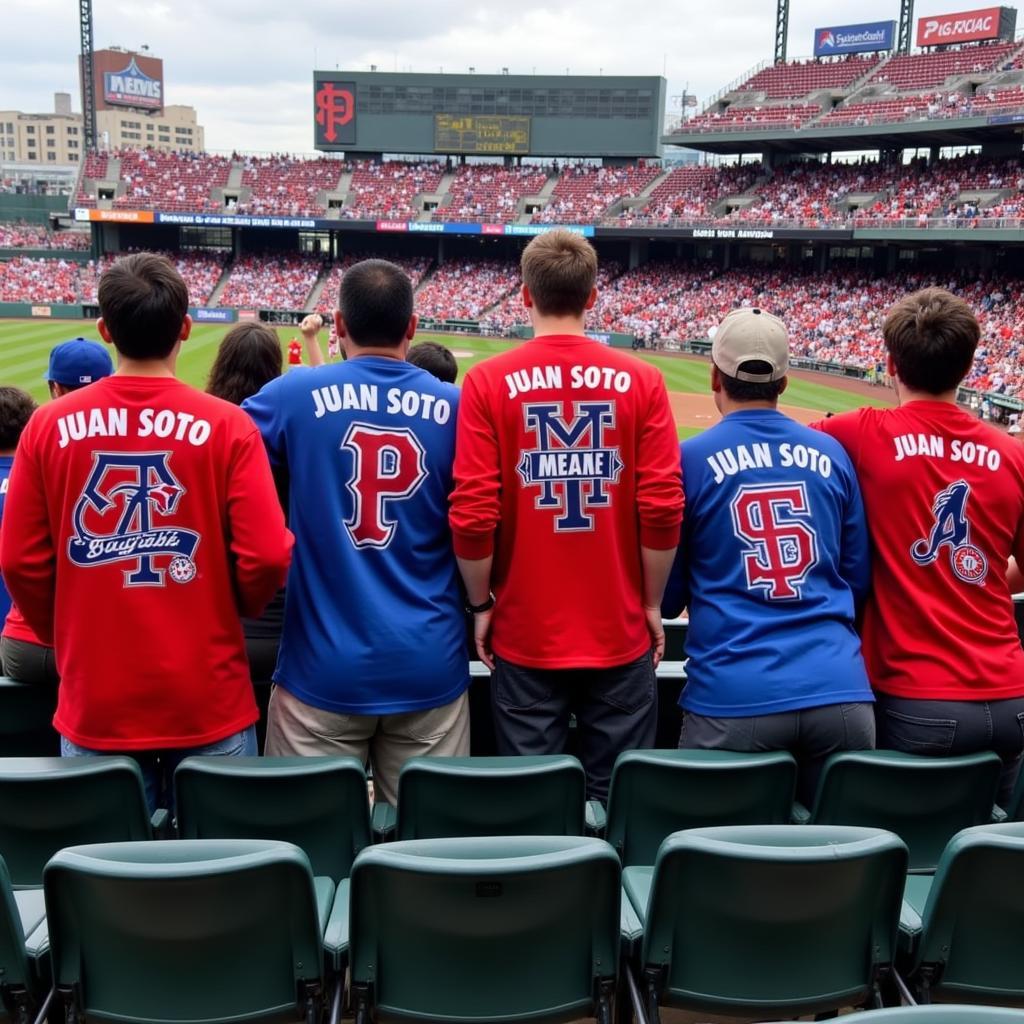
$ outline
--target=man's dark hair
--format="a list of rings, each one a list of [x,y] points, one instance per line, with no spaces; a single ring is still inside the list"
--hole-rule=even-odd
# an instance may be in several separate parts
[[[0,451],[11,451],[16,448],[21,434],[37,406],[30,395],[21,389],[10,386],[0,386]]]
[[[344,274],[339,293],[339,309],[351,341],[358,347],[398,347],[404,338],[414,311],[412,282],[409,277],[401,268],[386,260],[372,259],[357,263]]]
[[[720,368],[719,373],[723,388],[730,399],[737,402],[774,401],[781,395],[785,386],[785,378],[776,381],[762,382],[750,382],[726,375]],[[740,365],[739,370],[755,374],[767,374],[772,372],[773,366],[762,360],[747,360]]]
[[[456,360],[450,349],[436,342],[422,342],[410,347],[407,357],[408,362],[428,372],[441,381],[454,384],[458,375],[458,368]]]
[[[584,313],[597,276],[597,253],[584,237],[564,229],[556,229],[536,236],[524,249],[521,259],[521,271],[523,282],[527,287],[537,312],[544,316],[579,316]]]
[[[926,288],[905,297],[890,310],[883,325],[883,335],[886,347],[893,360],[899,380],[913,390],[938,395],[955,389],[971,369],[980,336],[980,328],[974,313],[966,302],[947,291],[939,288]]]
[[[137,253],[119,259],[100,277],[98,291],[100,312],[118,352],[132,360],[160,360],[169,356],[178,341],[188,308],[188,290],[183,278],[167,258],[149,253]]]
[[[281,376],[283,369],[283,356],[280,341],[275,331],[261,323],[243,323],[235,326],[226,333],[220,345],[210,373],[207,388],[208,393],[237,405],[258,392],[268,382]]]

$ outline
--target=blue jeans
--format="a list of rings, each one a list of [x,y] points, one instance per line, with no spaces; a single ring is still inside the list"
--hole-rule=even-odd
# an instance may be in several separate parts
[[[196,755],[215,756],[256,756],[258,752],[255,725],[205,746],[164,750],[126,751],[98,751],[82,747],[61,735],[61,757],[85,756],[90,757],[120,754],[131,757],[139,764],[142,774],[148,808],[151,815],[158,807],[166,807],[173,820],[175,810],[174,803],[173,775],[179,763],[187,757]]]

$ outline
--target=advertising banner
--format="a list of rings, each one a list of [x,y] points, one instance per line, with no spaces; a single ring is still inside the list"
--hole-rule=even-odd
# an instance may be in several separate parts
[[[817,57],[892,50],[896,33],[896,21],[882,21],[878,22],[820,28],[815,29],[813,54]]]
[[[51,306],[46,305],[33,305],[31,308],[31,316],[36,317],[49,318],[52,314]]]
[[[1000,37],[1001,24],[1004,8],[994,7],[966,12],[954,13],[921,18],[918,22],[916,45],[923,47],[996,39]]]
[[[236,316],[234,309],[197,307],[194,311],[194,320],[198,323],[208,322],[223,323],[231,323],[235,322]]]
[[[81,208],[75,208],[74,219],[81,222],[141,223],[154,223],[154,212],[147,210],[116,210]]]
[[[104,71],[103,76],[103,99],[107,104],[128,106],[150,110],[161,110],[163,106],[163,83],[161,77],[153,77],[142,72],[134,55],[125,66],[116,70]]]

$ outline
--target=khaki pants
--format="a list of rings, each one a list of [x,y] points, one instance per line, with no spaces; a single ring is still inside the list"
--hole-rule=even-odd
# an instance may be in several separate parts
[[[397,801],[397,779],[402,766],[412,756],[468,756],[470,751],[468,698],[466,692],[449,704],[422,711],[381,716],[346,715],[319,709],[306,704],[280,687],[274,687],[269,703],[266,756],[314,756],[321,755],[352,756],[373,768],[375,798],[395,805]]]

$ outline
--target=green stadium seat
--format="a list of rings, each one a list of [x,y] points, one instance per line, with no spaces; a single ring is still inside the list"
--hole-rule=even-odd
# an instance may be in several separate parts
[[[138,764],[127,756],[69,758],[33,757],[0,759],[0,854],[5,860],[15,889],[40,887],[46,862],[61,848],[85,843],[145,840],[152,838],[151,822],[147,810],[142,777]]]
[[[370,814],[365,770],[359,760],[349,757],[196,757],[186,758],[176,770],[174,779],[179,835],[184,839],[259,839],[289,842],[301,848],[309,859],[319,892],[330,890],[332,897],[325,924],[325,948],[332,970],[344,971],[348,944],[348,878],[357,853],[371,843]]]
[[[1024,1012],[1013,1009],[998,1007],[961,1005],[953,1006],[928,1005],[930,1006],[911,1006],[873,1011],[855,1019],[863,1024],[1024,1024]]]
[[[429,839],[452,837],[525,835],[582,836],[585,812],[585,773],[578,759],[567,755],[524,757],[482,757],[474,758],[414,757],[404,764],[399,776],[396,830],[398,840]]]
[[[273,1024],[301,1020],[314,1024],[322,1019],[327,995],[321,952],[322,933],[318,897],[307,856],[292,844],[252,840],[182,840],[174,842],[122,843],[72,847],[58,853],[45,868],[44,886],[52,946],[54,986],[66,1019],[115,1022],[231,1024]],[[333,1024],[340,1006],[340,980],[331,1001]]]
[[[829,759],[824,767],[810,821],[815,824],[854,825],[886,829],[899,835],[910,849],[910,871],[917,874],[934,872],[949,840],[961,829],[990,822],[1002,763],[993,752],[946,758],[930,757],[900,752],[877,750],[839,753]]]
[[[790,754],[781,752],[747,754],[713,750],[647,750],[625,752],[618,757],[613,771],[609,794],[606,837],[618,852],[624,866],[653,865],[661,843],[669,834],[687,829],[725,825],[786,824],[790,818],[797,772],[796,762]]]
[[[0,857],[0,1020],[7,1020],[20,1024],[33,1018],[49,984],[49,955],[48,944],[41,950],[28,948],[28,940],[45,922],[45,908],[42,892],[38,890],[13,891],[6,865]]]
[[[1024,885],[1024,823],[1007,823],[969,828],[952,838],[943,855],[921,912],[921,927],[912,958],[908,962],[908,981],[917,988],[922,1003],[937,998],[944,1003],[962,999],[969,1002],[1024,1006]]]
[[[0,677],[0,757],[58,756],[60,748],[59,736],[52,726],[56,705],[56,693],[45,688],[21,683],[5,677]]]
[[[360,853],[352,872],[351,1000],[356,1024],[369,1024],[370,1020],[536,1024],[596,1017],[601,1024],[609,1024],[617,973],[621,898],[619,862],[611,848],[601,840],[585,837],[491,837],[403,842],[375,846]]]
[[[880,1004],[879,987],[893,963],[900,901],[907,864],[907,848],[895,835],[877,829],[779,825],[692,829],[672,835],[661,845],[654,867],[626,867],[623,872],[623,885],[644,928],[639,960],[640,994],[649,1024],[658,1024],[660,1006],[760,1019],[828,1012],[848,1005]]]

